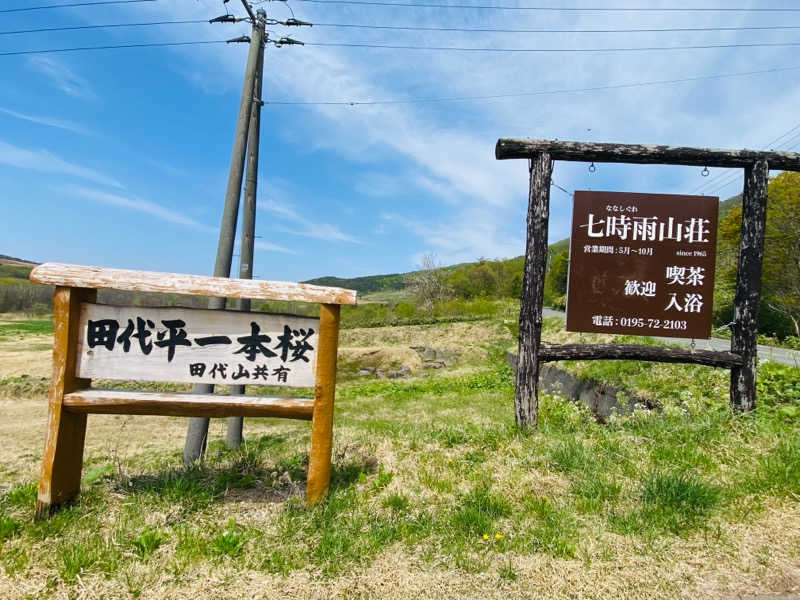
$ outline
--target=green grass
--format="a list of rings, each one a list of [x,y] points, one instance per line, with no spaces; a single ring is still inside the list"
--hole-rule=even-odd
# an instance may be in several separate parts
[[[11,335],[49,334],[53,333],[52,319],[32,319],[30,320],[22,320],[0,323],[0,337],[5,337]]]
[[[35,485],[28,482],[5,489],[0,499],[0,567],[14,579],[45,573],[54,586],[78,594],[79,577],[111,578],[132,595],[144,594],[153,581],[177,585],[185,573],[252,570],[289,576],[301,570],[323,580],[365,571],[382,552],[405,551],[426,569],[440,568],[465,574],[490,573],[500,581],[513,584],[520,576],[519,562],[539,555],[549,560],[629,560],[598,540],[619,534],[640,548],[665,548],[684,538],[707,535],[731,524],[753,522],[768,503],[796,502],[800,494],[800,421],[780,409],[798,404],[792,395],[799,369],[764,369],[758,411],[748,415],[733,415],[727,407],[727,373],[684,365],[617,363],[621,367],[572,365],[577,372],[624,380],[661,402],[662,411],[637,410],[599,425],[584,408],[557,396],[541,394],[538,431],[519,430],[514,424],[512,375],[502,359],[502,340],[487,341],[488,361],[478,369],[456,375],[444,371],[425,378],[342,383],[338,389],[331,489],[325,503],[308,508],[301,497],[307,469],[308,423],[271,420],[269,433],[248,439],[241,449],[229,452],[220,441],[210,441],[206,464],[182,468],[179,449],[162,455],[134,454],[116,465],[104,456],[87,456],[80,501],[42,522],[32,522]],[[151,579],[131,575],[146,566]]]

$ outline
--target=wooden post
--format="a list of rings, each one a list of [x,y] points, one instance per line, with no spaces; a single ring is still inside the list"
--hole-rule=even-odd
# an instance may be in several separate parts
[[[731,371],[730,401],[733,411],[749,411],[755,409],[756,395],[756,364],[757,354],[756,329],[760,298],[761,277],[766,218],[768,172],[769,167],[767,160],[756,160],[750,167],[745,168],[744,187],[742,201],[742,223],[739,250],[731,345],[731,352],[742,355],[743,362],[742,367],[733,367]]]
[[[53,368],[48,400],[48,422],[41,474],[39,480],[35,519],[48,518],[56,508],[74,499],[79,494],[87,414],[72,413],[63,409],[63,399],[64,395],[89,386],[91,380],[74,377],[80,306],[80,302],[95,302],[97,290],[91,289],[63,287],[59,286],[54,290],[53,313],[54,327]]]
[[[306,498],[308,504],[315,504],[323,499],[329,487],[332,442],[334,402],[338,341],[340,306],[336,304],[320,304],[320,324],[315,381],[315,394],[310,443]]]
[[[538,427],[538,391],[539,359],[542,319],[542,306],[547,253],[550,184],[552,169],[552,160],[548,152],[537,153],[531,160],[528,214],[526,219],[527,227],[526,252],[520,306],[519,328],[518,363],[514,405],[516,423],[521,427]]]

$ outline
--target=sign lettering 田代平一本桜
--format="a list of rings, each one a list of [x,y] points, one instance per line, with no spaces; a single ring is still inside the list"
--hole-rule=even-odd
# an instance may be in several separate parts
[[[248,384],[261,385],[313,386],[319,319],[296,316],[180,308],[146,308],[83,304],[81,310],[76,372],[78,377],[243,385]]]
[[[718,197],[704,196],[575,191],[570,251],[567,308],[567,330],[574,331],[647,335],[694,338],[708,338],[710,334],[715,263]]]

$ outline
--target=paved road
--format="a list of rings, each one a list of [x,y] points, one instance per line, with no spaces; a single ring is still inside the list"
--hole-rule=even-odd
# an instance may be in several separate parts
[[[766,360],[789,365],[800,367],[800,351],[762,345],[758,345],[758,356],[760,360]],[[696,347],[699,349],[730,351],[730,341],[726,339],[711,338],[707,340],[696,340]],[[655,339],[661,340],[669,343],[690,346],[691,339],[680,338],[656,337]],[[548,317],[565,317],[565,313],[547,308],[543,308],[543,316]]]

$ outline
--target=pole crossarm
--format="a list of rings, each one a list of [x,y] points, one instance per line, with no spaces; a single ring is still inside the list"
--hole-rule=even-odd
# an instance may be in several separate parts
[[[531,159],[544,151],[554,160],[590,162],[649,164],[667,164],[712,167],[739,168],[749,167],[757,161],[766,160],[770,169],[800,171],[800,154],[792,152],[724,149],[642,144],[627,144],[600,142],[584,142],[518,138],[499,138],[496,145],[495,153],[496,159]]]

